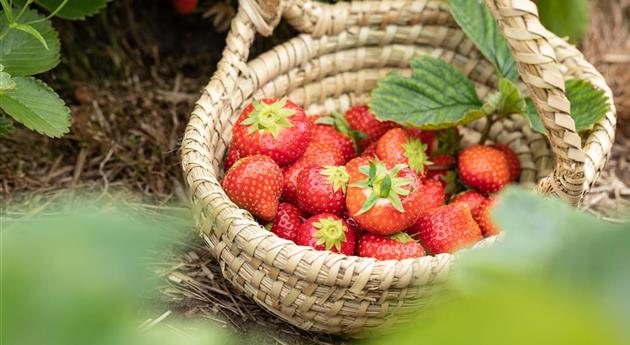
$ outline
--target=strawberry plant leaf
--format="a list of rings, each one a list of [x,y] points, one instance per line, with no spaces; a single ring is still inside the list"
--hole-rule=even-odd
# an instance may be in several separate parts
[[[5,71],[14,76],[26,76],[41,73],[49,70],[55,67],[60,61],[60,43],[58,34],[52,26],[50,20],[42,20],[45,18],[33,10],[26,10],[18,22],[19,29],[10,29],[2,40],[2,44],[0,44],[0,64],[4,65]],[[9,23],[4,16],[0,18],[0,32],[4,30],[8,29]],[[32,30],[28,28],[24,23],[30,22],[41,20],[41,21],[28,25]],[[44,49],[47,45],[48,49]]]
[[[450,65],[438,59],[426,56],[415,58],[411,61],[412,74],[409,78],[393,72],[380,81],[377,87],[372,92],[369,104],[371,110],[382,120],[392,121],[407,126],[432,130],[451,127],[468,123],[486,115],[478,109],[483,105],[477,94],[473,83],[462,73]]]
[[[15,82],[10,74],[4,72],[4,67],[1,63],[0,66],[0,92],[8,90],[13,90],[16,86]]]
[[[559,36],[563,37],[568,36],[573,43],[581,42],[587,31],[589,22],[589,11],[588,0],[538,0],[537,5],[539,12],[541,21],[545,27]],[[562,16],[557,14],[562,12]]]
[[[499,83],[499,90],[496,92],[488,96],[487,100],[482,109],[488,114],[495,113],[500,117],[510,115],[516,113],[521,113],[525,112],[526,106],[525,101],[516,85],[508,79],[502,78]]]
[[[571,114],[575,121],[577,131],[583,131],[592,129],[593,125],[603,118],[610,108],[608,101],[603,90],[596,89],[590,82],[584,80],[570,79],[565,82],[566,95],[571,103]]]
[[[590,82],[584,80],[574,79],[570,79],[565,82],[566,95],[571,104],[571,115],[574,119],[577,131],[582,132],[592,129],[594,124],[601,120],[610,108],[608,101],[603,90],[596,89]],[[527,98],[527,110],[524,114],[529,119],[531,127],[539,133],[546,133],[542,121],[531,100]]]
[[[80,20],[84,19],[97,13],[101,10],[106,7],[109,0],[70,0],[55,14],[59,17],[66,19],[75,20],[79,19]],[[51,12],[55,11],[65,0],[37,0],[37,4],[38,4]]]
[[[29,34],[39,41],[46,50],[50,50],[46,41],[39,31],[32,26],[27,24],[17,24],[12,27],[15,29],[25,32]]]
[[[5,91],[0,94],[0,107],[15,120],[23,124],[28,128],[51,137],[59,137],[68,132],[70,124],[70,110],[65,105],[64,101],[47,85],[43,82],[31,77],[16,77],[14,79],[16,86],[14,90]]]
[[[515,62],[494,18],[485,4],[483,0],[448,0],[450,10],[454,18],[459,25],[470,39],[488,60],[494,64],[500,74],[505,78],[515,81],[518,77],[518,73]]]

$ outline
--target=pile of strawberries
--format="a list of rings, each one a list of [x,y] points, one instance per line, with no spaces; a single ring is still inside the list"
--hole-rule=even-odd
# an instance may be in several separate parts
[[[277,236],[317,249],[384,260],[420,257],[427,254],[451,253],[500,232],[488,214],[495,202],[491,195],[519,178],[520,166],[517,155],[505,146],[473,146],[460,151],[457,128],[433,131],[402,128],[397,123],[380,121],[363,105],[355,106],[343,114],[307,116],[301,107],[284,98],[256,100],[245,108],[233,128],[233,140],[225,161],[227,172],[222,183],[225,192],[235,204],[248,211]]]

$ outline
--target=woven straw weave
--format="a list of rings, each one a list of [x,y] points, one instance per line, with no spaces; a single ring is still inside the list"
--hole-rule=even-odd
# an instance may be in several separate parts
[[[483,96],[495,87],[497,82],[493,66],[482,57],[451,17],[445,0],[343,2],[331,5],[305,0],[241,0],[239,10],[231,25],[226,47],[216,73],[205,88],[193,112],[182,142],[183,167],[199,231],[220,264],[224,276],[263,307],[292,324],[307,330],[351,335],[396,323],[428,301],[431,294],[446,278],[454,257],[447,254],[397,261],[379,261],[369,258],[350,257],[296,245],[265,230],[246,212],[232,203],[221,188],[222,161],[229,143],[233,124],[244,106],[254,98],[287,96],[311,113],[342,111],[353,105],[367,101],[370,90],[391,70],[406,72],[410,58],[426,55],[440,58],[456,67],[475,81],[478,93]],[[525,88],[534,100],[548,133],[546,137],[532,131],[521,117],[515,115],[495,125],[490,134],[490,140],[509,145],[519,156],[522,168],[520,183],[576,205],[598,176],[610,153],[616,121],[611,92],[602,77],[576,49],[544,29],[538,19],[535,4],[528,0],[486,0],[513,52]],[[605,92],[610,100],[610,110],[583,143],[569,114],[570,106],[564,94],[564,79],[569,77],[586,79]],[[302,34],[248,62],[248,55],[256,33],[270,35],[282,16]],[[475,142],[484,123],[483,119],[463,129],[464,145]]]

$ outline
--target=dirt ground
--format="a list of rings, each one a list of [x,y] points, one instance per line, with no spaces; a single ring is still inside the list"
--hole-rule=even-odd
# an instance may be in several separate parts
[[[52,140],[22,129],[0,141],[0,196],[6,203],[65,188],[97,191],[106,195],[121,190],[131,190],[141,195],[145,202],[159,208],[164,205],[185,209],[187,200],[179,163],[178,146],[189,113],[202,87],[207,83],[220,56],[225,34],[221,31],[232,13],[230,4],[208,5],[203,11],[205,16],[180,17],[168,8],[168,2],[144,0],[118,0],[105,12],[82,23],[54,22],[62,34],[64,48],[62,65],[44,77],[66,100],[72,110],[72,131],[61,139]],[[165,277],[163,291],[165,307],[185,317],[203,317],[243,334],[263,334],[262,338],[278,344],[319,344],[344,343],[340,339],[307,333],[285,324],[264,311],[229,285],[197,239],[193,239],[166,259],[158,272]],[[630,63],[630,0],[602,0],[594,3],[591,29],[581,48],[606,76],[615,93],[620,122],[610,163],[585,202],[586,209],[614,220],[630,206],[630,71],[627,67]],[[284,27],[282,37],[256,41],[255,54],[290,34],[290,30]]]

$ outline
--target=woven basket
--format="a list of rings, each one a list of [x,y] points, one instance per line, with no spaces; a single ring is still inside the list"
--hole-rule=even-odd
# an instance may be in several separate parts
[[[497,82],[493,66],[483,58],[450,16],[446,1],[430,0],[408,1],[368,1],[342,2],[332,5],[304,0],[241,0],[239,11],[232,22],[222,60],[194,109],[182,143],[183,166],[199,231],[219,263],[225,277],[264,308],[290,323],[306,330],[350,335],[397,323],[426,303],[431,294],[446,277],[455,256],[446,254],[399,261],[381,261],[314,250],[277,237],[260,226],[249,213],[232,203],[221,188],[222,160],[229,145],[232,127],[243,107],[255,98],[287,96],[313,114],[346,109],[354,104],[366,102],[370,91],[391,70],[406,70],[411,57],[426,55],[438,57],[455,66],[475,81],[479,95],[483,96],[495,88]],[[522,168],[520,183],[576,205],[597,178],[610,153],[616,120],[611,92],[602,77],[574,47],[545,30],[538,20],[536,5],[528,0],[487,0],[514,55],[521,77],[543,120],[549,136],[534,133],[520,116],[513,116],[494,126],[489,139],[510,146],[519,156]],[[564,94],[564,80],[567,76],[585,79],[606,92],[611,104],[610,111],[583,143],[569,113],[570,106]],[[282,17],[302,34],[248,62],[248,55],[256,33],[269,36]],[[484,119],[462,129],[465,144],[478,140]]]

